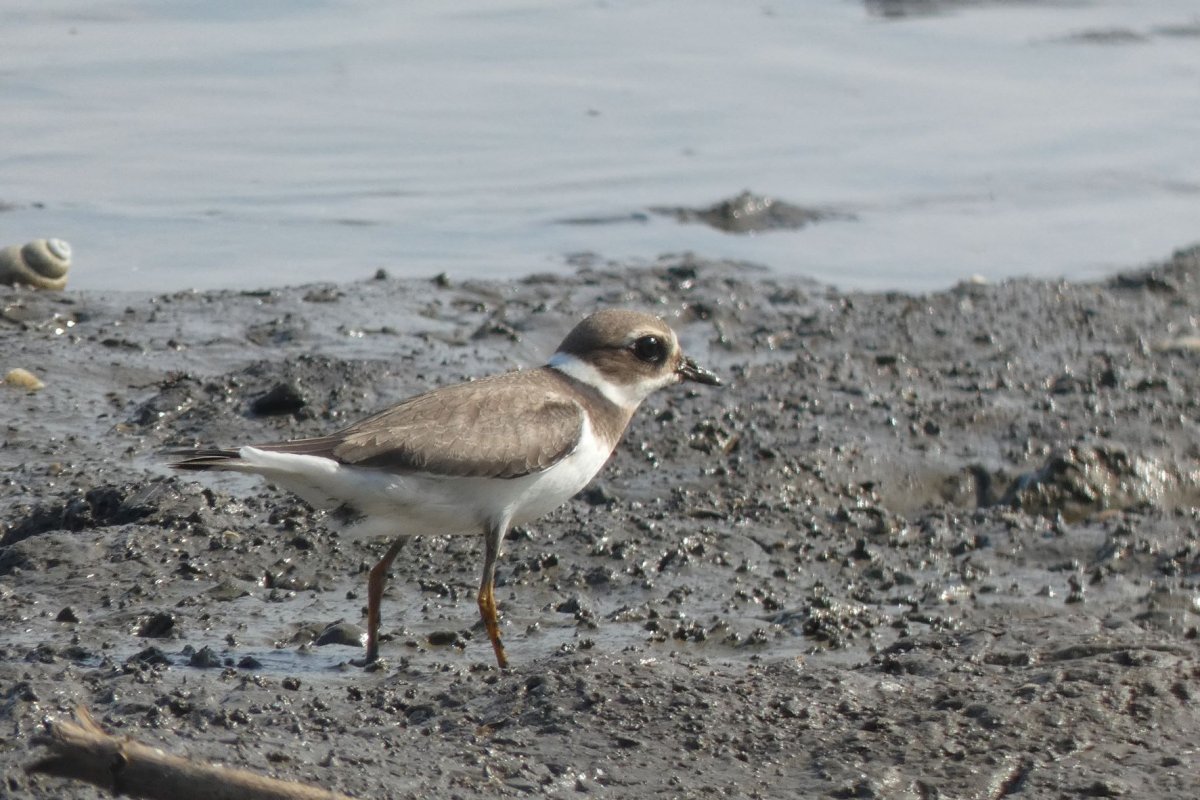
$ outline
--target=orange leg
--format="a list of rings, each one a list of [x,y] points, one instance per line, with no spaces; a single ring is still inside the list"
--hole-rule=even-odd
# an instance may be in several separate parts
[[[370,570],[368,582],[368,623],[366,652],[364,658],[352,660],[351,663],[356,666],[367,666],[378,659],[378,632],[381,618],[380,609],[384,587],[391,565],[409,537],[398,537],[378,563]]]
[[[507,523],[490,525],[485,533],[485,562],[478,595],[478,604],[482,620],[494,650],[499,667],[504,668],[508,666],[507,657],[500,639],[497,607],[494,594],[494,570],[499,553],[500,543],[507,528]]]

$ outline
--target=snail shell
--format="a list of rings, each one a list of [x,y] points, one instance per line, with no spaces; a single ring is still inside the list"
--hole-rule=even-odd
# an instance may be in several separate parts
[[[34,240],[23,246],[11,246],[0,250],[0,284],[25,284],[41,289],[60,290],[66,287],[66,274],[70,267],[71,257],[71,246],[65,241],[58,238]]]

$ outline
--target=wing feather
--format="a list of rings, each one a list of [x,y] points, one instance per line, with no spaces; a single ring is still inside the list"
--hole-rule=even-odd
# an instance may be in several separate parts
[[[401,471],[417,471],[447,476],[513,478],[548,469],[575,450],[583,433],[584,417],[582,406],[563,391],[558,377],[538,372],[504,374],[419,395],[328,436],[255,446],[264,450],[326,457],[347,464]]]

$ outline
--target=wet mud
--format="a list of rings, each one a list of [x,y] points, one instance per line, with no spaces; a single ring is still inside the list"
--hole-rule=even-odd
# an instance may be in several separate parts
[[[85,704],[108,729],[178,752],[369,797],[578,796],[913,797],[1193,797],[1200,773],[1196,734],[1200,727],[1200,516],[1197,512],[1200,252],[1192,249],[1153,268],[1086,285],[1020,280],[922,295],[846,293],[742,265],[673,256],[649,270],[602,267],[508,283],[376,280],[260,292],[48,294],[0,287],[0,369],[26,368],[46,384],[38,391],[0,385],[6,413],[0,468],[0,791],[10,797],[96,797],[95,790],[23,774],[43,719]],[[366,574],[386,543],[340,539],[336,524],[293,498],[247,479],[170,474],[171,449],[323,433],[424,388],[541,361],[582,314],[610,305],[649,309],[673,321],[688,352],[727,379],[727,388],[663,391],[645,404],[601,477],[564,508],[509,536],[496,578],[510,669],[496,668],[474,604],[481,543],[474,537],[417,539],[397,562],[383,608],[383,664],[367,672],[348,665],[362,643]]]

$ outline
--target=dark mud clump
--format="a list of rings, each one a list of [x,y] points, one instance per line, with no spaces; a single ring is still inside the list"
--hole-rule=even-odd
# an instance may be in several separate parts
[[[734,197],[719,202],[710,207],[697,209],[681,207],[657,207],[650,209],[653,213],[673,217],[680,222],[705,224],[727,233],[743,234],[775,230],[795,230],[817,222],[834,219],[853,219],[852,215],[829,208],[803,207],[780,200],[746,191]]]
[[[847,293],[726,263],[674,258],[651,270],[589,270],[510,283],[391,280],[251,293],[0,295],[0,347],[47,382],[38,394],[0,387],[8,408],[0,459],[0,793],[14,797],[94,797],[93,790],[24,775],[42,720],[84,703],[108,729],[170,750],[369,797],[508,796],[1008,797],[1194,797],[1200,680],[1200,550],[1196,418],[1200,252],[1182,252],[1158,267],[1087,285],[1020,280],[924,295]],[[179,476],[166,469],[170,449],[320,434],[425,388],[541,361],[580,315],[610,305],[649,309],[672,320],[688,352],[726,378],[726,388],[660,392],[643,406],[612,462],[580,497],[505,541],[497,591],[512,669],[497,670],[475,608],[480,544],[472,537],[417,539],[396,565],[383,608],[383,665],[368,672],[347,665],[360,652],[366,573],[385,545],[341,537],[338,526],[290,496],[236,476]]]

